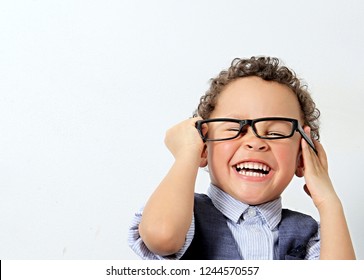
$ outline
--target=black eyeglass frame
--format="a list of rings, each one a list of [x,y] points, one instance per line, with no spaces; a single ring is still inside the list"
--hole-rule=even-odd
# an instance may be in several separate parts
[[[304,139],[315,152],[317,155],[317,151],[312,141],[305,133],[303,129],[299,124],[298,120],[290,118],[278,117],[265,117],[267,118],[249,119],[243,120],[228,118],[219,118],[200,120],[196,121],[195,126],[204,142],[209,141],[222,141],[231,140],[237,138],[241,135],[243,128],[247,125],[251,126],[255,136],[261,139],[271,140],[289,138],[293,136],[294,132],[299,132]],[[239,123],[240,127],[238,132],[235,136],[227,138],[219,139],[209,139],[203,135],[202,129],[202,125],[206,123],[215,122],[220,122],[222,121]],[[258,135],[255,129],[255,123],[263,121],[269,121],[271,120],[275,120],[288,121],[292,123],[292,131],[290,135],[284,136],[266,137]]]

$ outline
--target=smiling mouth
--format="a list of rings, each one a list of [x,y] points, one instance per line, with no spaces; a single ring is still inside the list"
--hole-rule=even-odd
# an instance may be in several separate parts
[[[245,176],[259,177],[263,177],[268,175],[271,169],[270,167],[262,163],[254,162],[244,162],[236,165],[235,168],[238,173]]]

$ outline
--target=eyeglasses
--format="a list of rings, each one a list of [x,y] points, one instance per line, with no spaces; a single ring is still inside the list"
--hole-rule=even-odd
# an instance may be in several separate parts
[[[226,118],[220,118],[201,120],[197,121],[195,125],[200,135],[204,142],[209,141],[220,141],[231,140],[247,133],[248,126],[251,127],[256,137],[263,139],[271,140],[289,138],[293,136],[295,132],[299,132],[312,149],[317,153],[314,145],[312,141],[305,133],[299,124],[298,120],[289,118],[277,117],[269,117],[267,118],[261,118],[250,120],[242,120]]]

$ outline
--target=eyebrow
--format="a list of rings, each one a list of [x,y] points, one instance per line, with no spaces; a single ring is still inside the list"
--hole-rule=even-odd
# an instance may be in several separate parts
[[[240,115],[240,116],[236,114],[228,114],[222,117],[223,118],[229,118],[238,119],[240,120],[247,119],[245,118]],[[220,118],[219,116],[218,118]]]

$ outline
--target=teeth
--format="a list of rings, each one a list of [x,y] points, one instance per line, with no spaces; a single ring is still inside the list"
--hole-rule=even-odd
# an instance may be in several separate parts
[[[266,176],[269,172],[270,171],[270,167],[262,163],[254,162],[242,162],[244,163],[237,164],[236,167],[237,171],[241,174],[246,176],[261,177],[262,177]]]
[[[271,169],[268,166],[262,163],[252,162],[245,162],[237,165],[237,168],[242,169],[252,169],[259,170],[268,171]]]
[[[263,173],[261,173],[255,172],[243,170],[242,170],[238,172],[240,173],[239,174],[247,176],[256,177],[263,177],[267,175]]]

